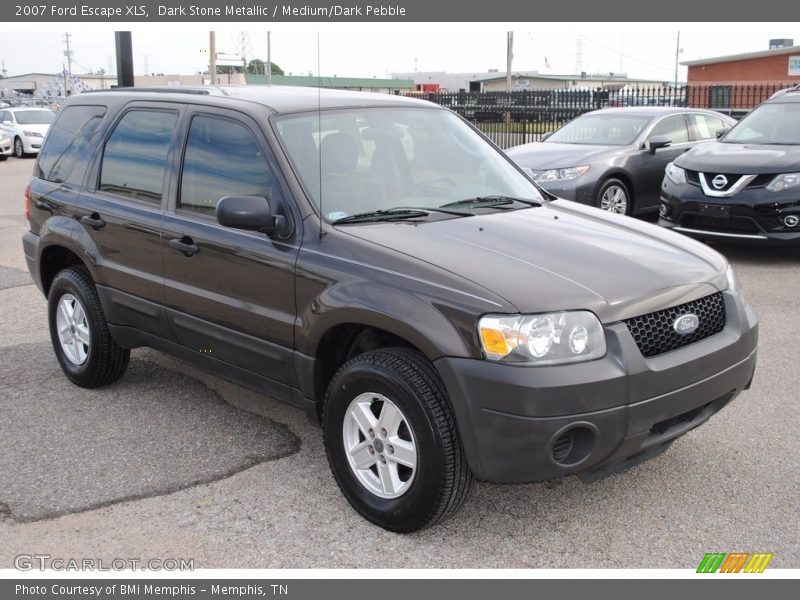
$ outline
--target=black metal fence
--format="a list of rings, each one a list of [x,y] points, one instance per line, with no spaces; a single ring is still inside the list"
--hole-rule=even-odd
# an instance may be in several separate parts
[[[579,115],[598,108],[633,106],[684,106],[712,109],[738,118],[777,91],[793,85],[776,83],[744,85],[693,84],[676,88],[671,86],[627,87],[618,90],[600,89],[529,90],[509,92],[414,93],[414,96],[423,98],[449,108],[472,122],[502,148],[540,140],[543,134],[553,131]]]

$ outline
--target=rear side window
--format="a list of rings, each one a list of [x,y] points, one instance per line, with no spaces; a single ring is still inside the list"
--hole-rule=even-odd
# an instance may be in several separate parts
[[[126,113],[118,123],[105,145],[102,161],[99,190],[130,198],[157,203],[161,202],[169,147],[177,121],[177,112],[157,110],[135,109]]]
[[[230,195],[243,195],[260,196],[271,200],[276,192],[275,183],[261,149],[252,131],[241,123],[227,119],[203,115],[198,115],[192,119],[185,151],[178,206],[182,209],[194,211],[203,214],[213,215],[219,198]]]
[[[688,115],[691,129],[695,140],[703,140],[716,138],[716,132],[721,129],[728,129],[731,127],[722,120],[711,115],[694,113]]]
[[[87,146],[106,112],[106,107],[100,106],[70,106],[59,112],[56,120],[49,131],[46,141],[40,153],[36,168],[35,176],[50,181],[60,183],[68,180],[81,153]],[[80,173],[75,176],[80,178]]]

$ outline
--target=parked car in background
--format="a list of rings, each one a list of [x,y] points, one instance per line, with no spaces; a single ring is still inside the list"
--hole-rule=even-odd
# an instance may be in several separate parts
[[[34,154],[39,152],[44,138],[55,117],[54,111],[44,108],[13,107],[0,110],[0,125],[11,134],[13,145],[13,152],[19,159],[28,154]]]
[[[11,135],[7,132],[0,128],[0,161],[5,161],[12,152],[13,146],[13,141]]]
[[[582,115],[568,123],[541,142],[522,145],[507,150],[507,154],[521,166],[531,170],[533,178],[542,188],[556,196],[595,206],[615,213],[631,215],[658,210],[659,190],[666,165],[678,156],[700,143],[713,140],[720,129],[730,128],[736,121],[715,111],[681,108],[659,107],[626,107],[596,110]]]
[[[732,129],[714,143],[707,144],[679,157],[668,166],[663,181],[659,224],[700,239],[727,239],[756,242],[800,243],[800,85],[776,94],[749,113]]]

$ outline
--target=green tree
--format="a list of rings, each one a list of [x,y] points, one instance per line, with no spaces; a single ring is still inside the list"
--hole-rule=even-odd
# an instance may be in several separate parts
[[[248,63],[246,72],[252,74],[265,74],[265,61],[255,58]],[[284,75],[284,71],[275,63],[271,62],[271,75]]]

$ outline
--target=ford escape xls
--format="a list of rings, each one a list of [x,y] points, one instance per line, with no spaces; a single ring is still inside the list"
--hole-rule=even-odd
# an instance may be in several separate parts
[[[725,258],[702,244],[654,226],[548,196],[494,146],[452,112],[422,101],[385,95],[274,87],[125,90],[82,94],[67,100],[45,142],[26,195],[31,229],[22,240],[30,271],[47,298],[54,353],[67,377],[80,386],[99,387],[122,377],[132,347],[152,346],[303,409],[321,421],[329,464],[344,495],[360,514],[385,528],[406,533],[433,524],[461,507],[473,478],[498,482],[536,481],[579,472],[590,479],[650,457],[711,416],[749,386],[756,363],[757,320]]]

